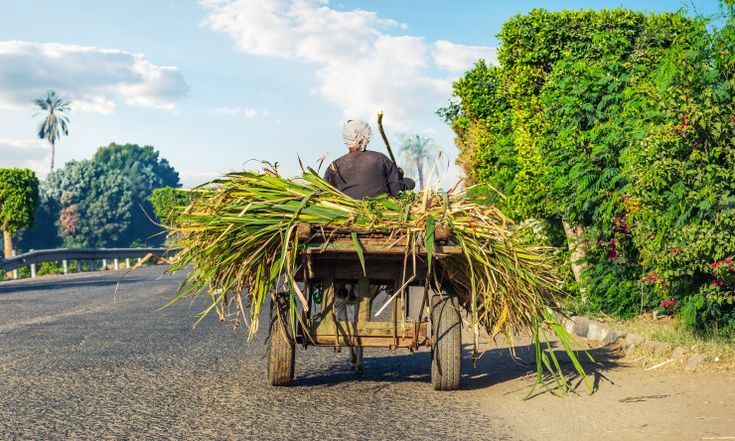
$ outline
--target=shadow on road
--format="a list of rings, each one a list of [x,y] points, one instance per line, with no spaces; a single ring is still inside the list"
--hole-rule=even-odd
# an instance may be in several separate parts
[[[113,277],[109,279],[71,279],[55,278],[54,280],[40,281],[35,281],[23,283],[4,283],[0,284],[0,294],[18,293],[32,291],[57,290],[71,288],[80,288],[103,287],[109,286],[113,288],[119,281],[121,286],[148,280],[138,277],[128,277],[120,280],[119,277]]]
[[[430,383],[431,356],[428,350],[411,354],[370,357],[366,351],[365,364],[365,373],[359,376],[351,369],[346,354],[344,363],[322,372],[295,379],[294,386],[336,386],[343,382],[360,381],[387,382],[421,382]],[[536,373],[535,350],[533,345],[519,346],[515,348],[515,357],[511,356],[508,348],[494,348],[483,353],[472,366],[472,345],[465,345],[463,352],[463,362],[462,389],[467,390],[482,389],[523,377],[528,377],[528,391],[533,385]],[[606,370],[619,366],[620,353],[612,348],[601,348],[587,351],[596,363],[591,362],[583,350],[574,352],[582,365],[595,391],[599,389],[601,382],[613,383],[604,375]],[[568,383],[575,392],[586,393],[586,388],[568,356],[558,348],[555,352]],[[552,389],[537,388],[535,394],[548,392]],[[553,381],[548,375],[543,378],[548,383]]]

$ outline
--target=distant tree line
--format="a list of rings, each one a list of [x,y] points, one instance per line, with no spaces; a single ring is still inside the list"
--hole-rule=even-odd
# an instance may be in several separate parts
[[[180,187],[179,174],[153,147],[130,144],[119,145],[114,143],[104,147],[100,147],[91,159],[69,162],[49,175],[39,186],[37,207],[34,214],[35,224],[31,227],[17,230],[16,247],[23,250],[62,247],[106,247],[153,246],[163,244],[164,237],[149,198],[155,189],[165,187]]]

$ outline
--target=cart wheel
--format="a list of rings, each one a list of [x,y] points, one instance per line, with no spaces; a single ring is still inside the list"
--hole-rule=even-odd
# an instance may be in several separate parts
[[[294,376],[295,354],[295,342],[290,328],[287,324],[286,318],[288,313],[288,296],[281,293],[277,294],[275,302],[271,302],[271,313],[269,343],[267,351],[267,373],[270,384],[274,386],[288,386],[293,380]]]
[[[449,297],[436,294],[432,298],[432,334],[433,338],[432,353],[432,363],[431,376],[434,389],[447,391],[460,389],[461,373],[461,319],[459,313],[458,303],[456,297]]]

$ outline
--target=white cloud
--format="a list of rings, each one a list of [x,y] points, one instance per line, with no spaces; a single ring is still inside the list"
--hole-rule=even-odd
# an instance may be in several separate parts
[[[50,147],[39,140],[0,139],[0,157],[2,161],[2,167],[9,168],[13,167],[22,168],[28,168],[36,172],[39,178],[43,178],[47,175],[50,165]]]
[[[496,48],[492,47],[455,44],[445,40],[440,40],[434,43],[434,49],[432,55],[435,62],[440,66],[452,72],[462,72],[471,68],[476,61],[483,59],[492,65],[498,65]]]
[[[129,105],[168,109],[175,109],[174,101],[186,95],[188,87],[179,69],[173,66],[159,66],[145,59],[143,55],[119,50],[54,43],[39,43],[0,40],[0,107],[11,108],[28,108],[32,100],[52,88],[72,101],[72,110],[109,114],[115,111],[119,102]]]
[[[236,107],[219,107],[214,109],[209,113],[217,114],[235,116],[242,116],[247,119],[251,119],[257,116],[258,112],[257,110],[252,108]],[[268,111],[263,111],[260,115],[268,116]]]
[[[379,17],[375,12],[357,9],[346,11],[331,9],[328,1],[298,0],[202,0],[202,5],[210,12],[205,24],[213,30],[227,33],[241,51],[249,54],[299,60],[315,64],[319,85],[312,90],[340,108],[345,117],[360,117],[372,120],[377,111],[384,110],[394,125],[401,126],[413,119],[432,115],[436,108],[444,104],[451,92],[451,79],[430,74],[430,47],[422,37],[389,35],[390,30],[403,31],[408,27],[394,20]],[[441,67],[453,70],[458,61],[448,64],[436,63]],[[455,45],[465,54],[469,46]]]

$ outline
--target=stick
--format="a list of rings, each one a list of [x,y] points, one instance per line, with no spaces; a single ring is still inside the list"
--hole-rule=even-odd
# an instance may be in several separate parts
[[[645,371],[650,371],[661,367],[669,363],[674,361],[673,359],[669,359],[665,361],[645,369]]]
[[[386,135],[382,123],[383,113],[384,112],[380,111],[377,116],[377,122],[379,131],[388,151],[391,160],[397,167],[397,163]]]

